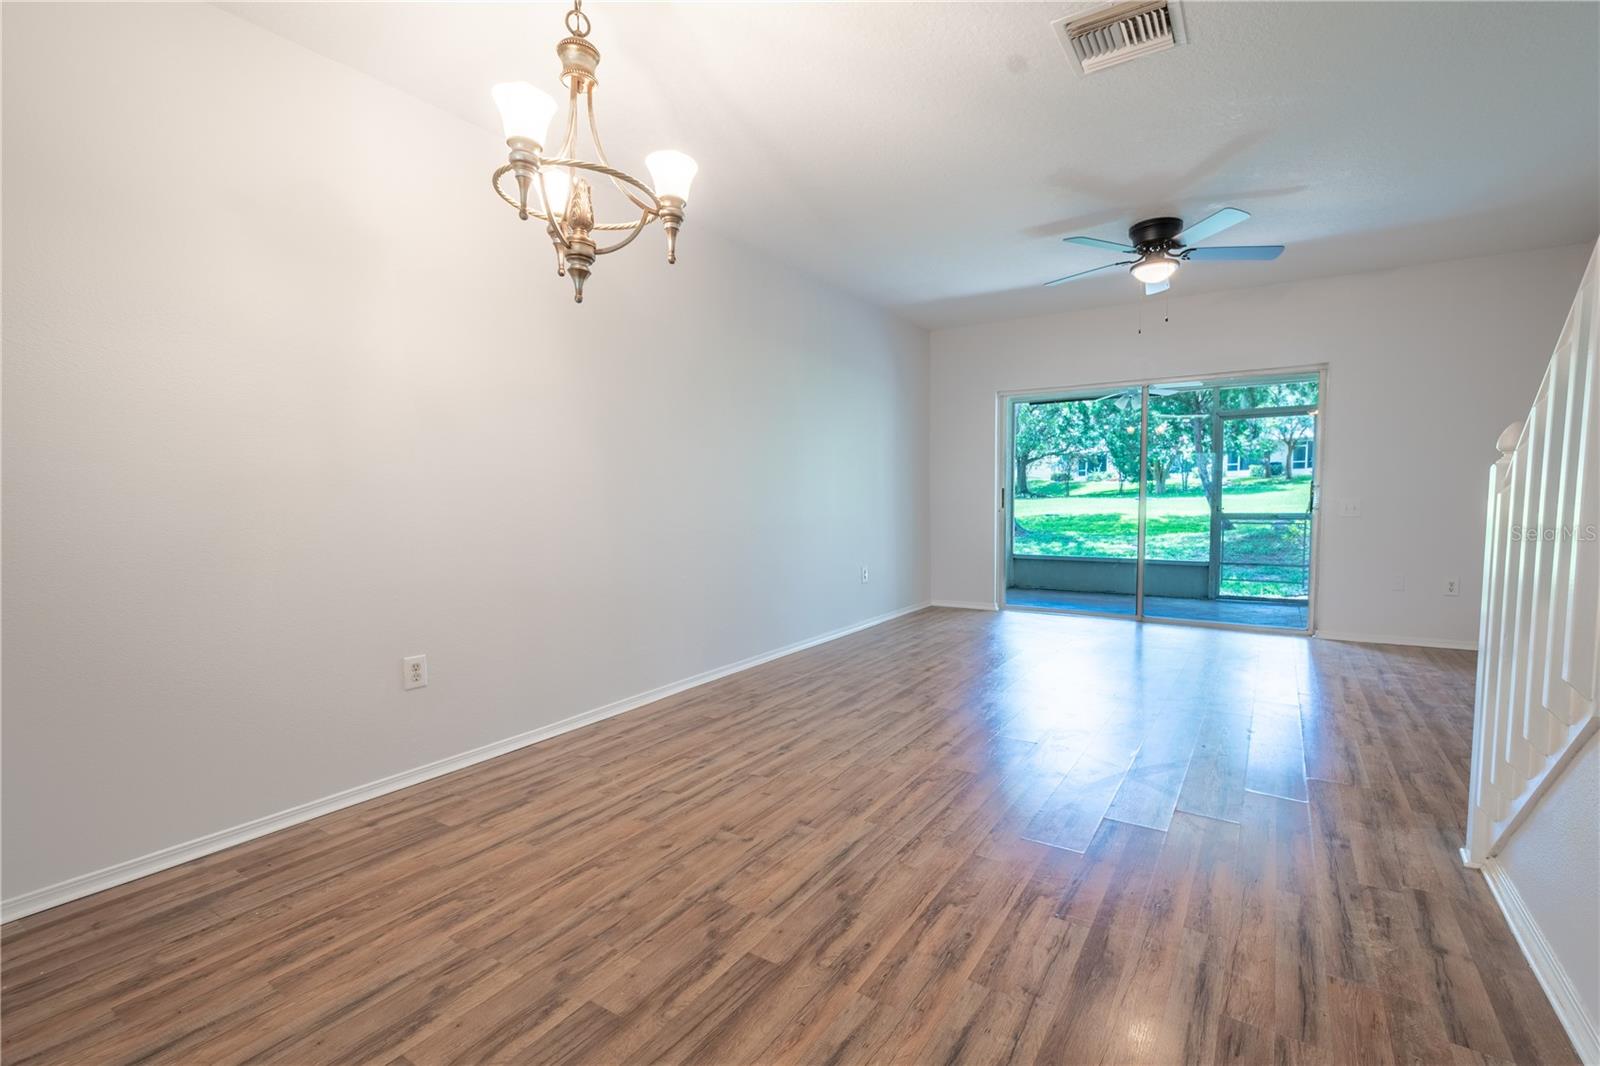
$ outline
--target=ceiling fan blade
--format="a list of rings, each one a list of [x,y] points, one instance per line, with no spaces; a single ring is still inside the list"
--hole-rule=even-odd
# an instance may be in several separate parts
[[[1114,268],[1131,265],[1133,260],[1108,264],[1066,276],[1044,283],[1045,288]]]
[[[1261,246],[1224,246],[1189,249],[1183,258],[1198,261],[1263,260],[1273,260],[1280,256],[1284,250],[1283,245],[1265,245]]]
[[[1145,286],[1145,296],[1151,296],[1167,291],[1170,287],[1170,281],[1162,281],[1157,283],[1147,283]]]
[[[1178,234],[1176,240],[1181,243],[1191,245],[1207,239],[1249,218],[1249,213],[1231,207],[1221,209],[1192,225]]]
[[[1137,251],[1134,247],[1119,243],[1086,236],[1072,236],[1064,238],[1066,242],[1084,246],[1112,250],[1126,254],[1131,254]]]

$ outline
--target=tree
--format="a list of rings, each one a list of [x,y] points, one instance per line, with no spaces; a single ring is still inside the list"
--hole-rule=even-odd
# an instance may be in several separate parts
[[[1013,496],[1019,499],[1030,495],[1028,471],[1033,464],[1048,456],[1056,454],[1059,448],[1060,430],[1059,404],[1025,404],[1017,407],[1015,415],[1014,458],[1015,480]]]
[[[1215,504],[1217,487],[1214,483],[1211,420],[1216,401],[1216,392],[1212,389],[1190,389],[1179,392],[1151,397],[1152,465],[1160,458],[1165,469],[1152,471],[1159,493],[1164,491],[1167,473],[1175,463],[1185,463],[1193,469],[1208,500]],[[1157,434],[1158,426],[1170,427]]]
[[[1264,457],[1260,420],[1241,417],[1222,421],[1225,453],[1232,453],[1238,457],[1242,465],[1248,468]]]
[[[1269,476],[1271,456],[1281,449],[1283,455],[1282,475],[1286,479],[1293,478],[1293,459],[1296,446],[1308,439],[1315,428],[1312,415],[1290,415],[1247,420],[1233,420],[1253,431],[1252,441],[1258,442],[1258,449],[1266,454],[1263,457]],[[1318,385],[1316,379],[1226,390],[1231,407],[1275,408],[1311,405],[1317,403]],[[1265,449],[1259,449],[1259,440],[1269,440],[1273,446]]]
[[[1185,419],[1153,418],[1149,424],[1148,443],[1146,451],[1147,473],[1156,495],[1164,494],[1167,481],[1174,467],[1182,462],[1186,455],[1192,456],[1194,452],[1194,443],[1191,435],[1184,433],[1180,427]]]
[[[1055,401],[1019,405],[1016,410],[1015,451],[1014,499],[1031,495],[1027,475],[1028,469],[1035,463],[1048,458],[1062,459],[1070,478],[1071,468],[1077,459],[1093,449],[1095,438],[1088,401]]]
[[[1104,448],[1111,463],[1115,466],[1118,480],[1118,496],[1122,493],[1126,479],[1138,479],[1140,466],[1139,410],[1136,404],[1128,404],[1125,397],[1108,397],[1095,402],[1093,409],[1095,436],[1100,446]]]
[[[1313,429],[1313,421],[1311,415],[1292,415],[1259,420],[1265,424],[1263,428],[1282,451],[1284,457],[1282,476],[1287,480],[1293,477],[1293,461],[1295,449],[1302,440],[1308,439]]]

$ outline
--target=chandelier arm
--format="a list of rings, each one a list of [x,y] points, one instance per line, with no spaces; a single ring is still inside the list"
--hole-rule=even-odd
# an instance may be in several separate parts
[[[561,250],[570,247],[563,224],[555,215],[545,188],[544,168],[542,164],[538,171],[541,201],[546,207],[550,234],[559,254]],[[575,147],[578,117],[577,104],[578,84],[575,79],[569,86],[569,95],[566,126],[561,155],[571,155]],[[570,168],[568,174],[569,198],[573,184]]]
[[[631,230],[626,237],[611,245],[604,247],[596,247],[596,256],[613,252],[625,247],[633,241],[653,218],[653,213],[645,209],[641,214],[639,220],[631,225]]]
[[[508,195],[500,186],[500,179],[512,170],[512,166],[506,165],[497,169],[492,176],[492,184],[497,195],[505,202],[520,212],[521,206],[518,200]],[[528,217],[547,221],[547,215],[537,210],[530,205],[527,210]]]
[[[599,161],[604,164],[609,166],[610,162],[600,138],[595,112],[594,99],[594,86],[591,85],[585,95],[586,106],[591,140],[596,150]]]
[[[595,87],[591,85],[585,93],[590,137],[601,163],[610,166],[598,129],[593,96]],[[653,207],[641,200],[628,188],[612,176],[611,181],[614,187],[638,208],[650,215],[658,214],[659,206]]]
[[[569,96],[566,127],[560,151],[562,155],[569,156],[575,154],[578,116],[577,99],[579,92],[577,79],[573,79],[569,89]]]
[[[500,187],[500,179],[506,174],[511,172],[513,168],[509,163],[495,170],[491,177],[491,185],[498,196],[514,208],[521,210],[520,202],[506,195]],[[533,216],[534,212],[530,209],[529,214]]]
[[[546,206],[546,214],[539,216],[547,222],[548,230],[553,242],[560,248],[568,248],[568,237],[551,204],[544,175],[544,169],[541,165],[536,171],[536,175],[539,185],[541,203]]]
[[[650,187],[631,174],[604,163],[593,163],[585,158],[557,157],[539,161],[539,196],[544,204],[544,177],[541,172],[548,166],[569,166],[575,170],[585,170],[628,184],[649,200],[639,209],[652,216],[661,215],[661,201]],[[508,164],[493,172],[494,192],[513,208],[520,210],[520,205],[502,189],[499,180],[511,172]],[[637,226],[637,222],[597,222],[592,229],[619,234]],[[528,208],[528,218],[535,218],[542,222],[550,221],[549,213],[534,210],[531,204]]]
[[[570,167],[589,171],[625,183],[648,200],[639,204],[640,208],[652,215],[659,215],[661,211],[660,201],[652,189],[639,179],[621,170],[606,164],[573,158],[562,157],[542,160],[542,166]],[[631,229],[632,223],[594,227],[615,230]]]
[[[499,179],[512,170],[511,166],[505,165],[496,170],[492,177],[492,184],[497,195],[512,208],[521,210],[518,200],[508,195],[499,184]],[[630,221],[622,223],[601,223],[593,227],[594,231],[621,232],[633,229],[636,223]],[[574,160],[562,160],[563,164],[582,169],[593,170],[597,167],[587,162]],[[543,221],[549,221],[548,215],[530,205],[528,209],[528,216]],[[637,180],[623,174],[624,179],[630,182]],[[649,213],[653,216],[658,213],[652,209]],[[546,161],[546,165],[552,165],[554,161]]]

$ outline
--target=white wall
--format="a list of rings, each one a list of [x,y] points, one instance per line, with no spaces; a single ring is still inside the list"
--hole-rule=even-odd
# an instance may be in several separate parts
[[[1171,322],[1162,322],[1163,301],[936,331],[932,336],[931,447],[932,595],[937,602],[993,603],[997,531],[997,392],[1324,364],[1328,365],[1320,445],[1323,466],[1318,625],[1326,635],[1471,646],[1476,637],[1487,471],[1500,430],[1525,412],[1564,320],[1589,250],[1583,245],[1169,300]],[[1360,499],[1361,517],[1339,517],[1340,499]],[[1459,598],[1440,595],[1448,575],[1465,581]],[[1400,574],[1406,591],[1391,590]]]
[[[1595,1032],[1600,1032],[1600,901],[1595,890],[1600,884],[1600,831],[1595,823],[1600,812],[1600,738],[1590,740],[1517,829],[1497,857],[1501,874],[1512,886],[1558,965],[1542,973],[1546,980],[1564,981],[1575,1002],[1564,1002],[1560,996],[1552,996],[1570,1031],[1587,1032],[1592,1056]],[[1529,958],[1539,970],[1540,960]],[[1584,1043],[1574,1036],[1582,1052]]]
[[[547,241],[491,195],[486,176],[504,154],[498,138],[206,5],[7,5],[4,10],[4,888],[7,898],[518,733],[675,680],[926,600],[927,334],[689,224],[669,270],[656,232],[600,264],[581,308],[554,273]],[[398,660],[427,653],[431,686],[402,693]]]

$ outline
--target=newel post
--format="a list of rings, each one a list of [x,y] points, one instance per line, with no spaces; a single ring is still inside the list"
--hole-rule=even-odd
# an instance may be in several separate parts
[[[1503,597],[1504,568],[1501,562],[1506,500],[1509,495],[1514,455],[1524,424],[1519,421],[1506,426],[1495,442],[1499,457],[1491,467],[1487,488],[1484,559],[1483,567],[1468,818],[1462,858],[1468,867],[1481,867],[1491,843],[1492,809],[1498,809],[1498,804],[1489,763],[1494,756],[1492,739],[1497,735],[1498,709],[1493,698],[1501,666],[1498,660],[1501,649],[1500,631],[1493,621]]]

